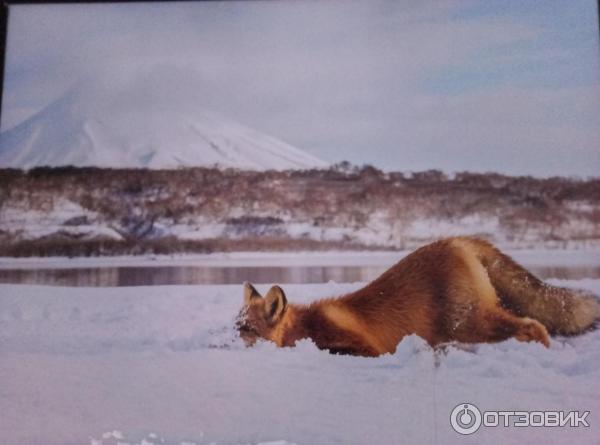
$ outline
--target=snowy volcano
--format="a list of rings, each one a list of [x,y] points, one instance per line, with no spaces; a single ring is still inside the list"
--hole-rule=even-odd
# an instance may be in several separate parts
[[[157,169],[196,166],[230,167],[250,170],[319,168],[327,165],[324,161],[273,137],[223,118],[204,109],[198,97],[174,84],[166,89],[157,88],[152,82],[138,79],[134,81],[82,81],[45,108],[17,126],[0,134],[0,167],[29,168],[37,166],[58,166],[62,165],[147,168]]]

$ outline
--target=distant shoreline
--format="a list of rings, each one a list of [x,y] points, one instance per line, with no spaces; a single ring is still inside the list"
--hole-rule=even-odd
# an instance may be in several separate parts
[[[600,249],[600,179],[511,177],[495,173],[458,173],[451,177],[439,170],[407,173],[382,171],[372,166],[359,167],[343,163],[326,169],[274,171],[261,172],[211,168],[193,168],[173,170],[116,169],[64,167],[56,168],[37,168],[27,171],[0,168],[0,257],[93,257],[97,256],[199,254],[246,251],[335,251],[410,250],[443,237],[468,235],[483,238],[505,249]]]
[[[387,266],[398,261],[411,251],[334,251],[312,252],[305,251],[293,252],[239,252],[200,254],[152,255],[92,257],[47,257],[25,258],[0,257],[0,269],[69,268],[136,267],[170,267],[187,266],[210,267],[268,267],[272,266],[289,267],[300,265],[323,266]],[[537,266],[563,266],[567,264],[574,266],[600,266],[600,248],[585,250],[527,249],[505,251],[519,262]]]

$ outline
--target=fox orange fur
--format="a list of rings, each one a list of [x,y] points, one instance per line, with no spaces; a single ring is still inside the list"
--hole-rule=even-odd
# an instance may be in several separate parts
[[[279,346],[293,346],[299,339],[310,338],[320,348],[336,353],[370,356],[393,353],[404,335],[417,334],[433,346],[452,341],[471,343],[500,341],[513,337],[521,341],[537,341],[549,347],[549,334],[575,335],[591,327],[600,315],[600,304],[595,297],[578,291],[552,286],[544,283],[488,242],[476,238],[456,237],[438,241],[420,248],[404,258],[368,285],[355,292],[336,298],[321,299],[308,305],[289,304],[281,287],[273,286],[263,298],[250,283],[244,283],[244,305],[237,320],[237,327],[246,344],[250,345],[260,338],[275,342]]]

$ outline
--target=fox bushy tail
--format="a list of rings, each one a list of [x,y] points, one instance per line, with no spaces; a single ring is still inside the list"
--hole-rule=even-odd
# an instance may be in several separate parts
[[[487,271],[491,281],[505,307],[517,315],[533,318],[544,324],[550,334],[573,335],[581,333],[595,326],[600,317],[600,300],[588,292],[554,286],[543,282],[508,256],[504,254],[487,242],[481,242],[479,250],[481,261]]]

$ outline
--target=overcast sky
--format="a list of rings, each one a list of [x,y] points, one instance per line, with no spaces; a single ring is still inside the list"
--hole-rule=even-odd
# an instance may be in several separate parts
[[[90,76],[118,77],[145,74],[160,78],[166,95],[173,89],[193,89],[208,109],[270,134],[332,162],[348,160],[356,164],[369,163],[388,170],[410,171],[437,168],[450,172],[466,170],[507,172],[513,174],[597,176],[600,169],[600,58],[596,4],[595,0],[367,1],[283,1],[41,5],[11,5],[1,126],[4,131],[43,108],[79,80]]]

